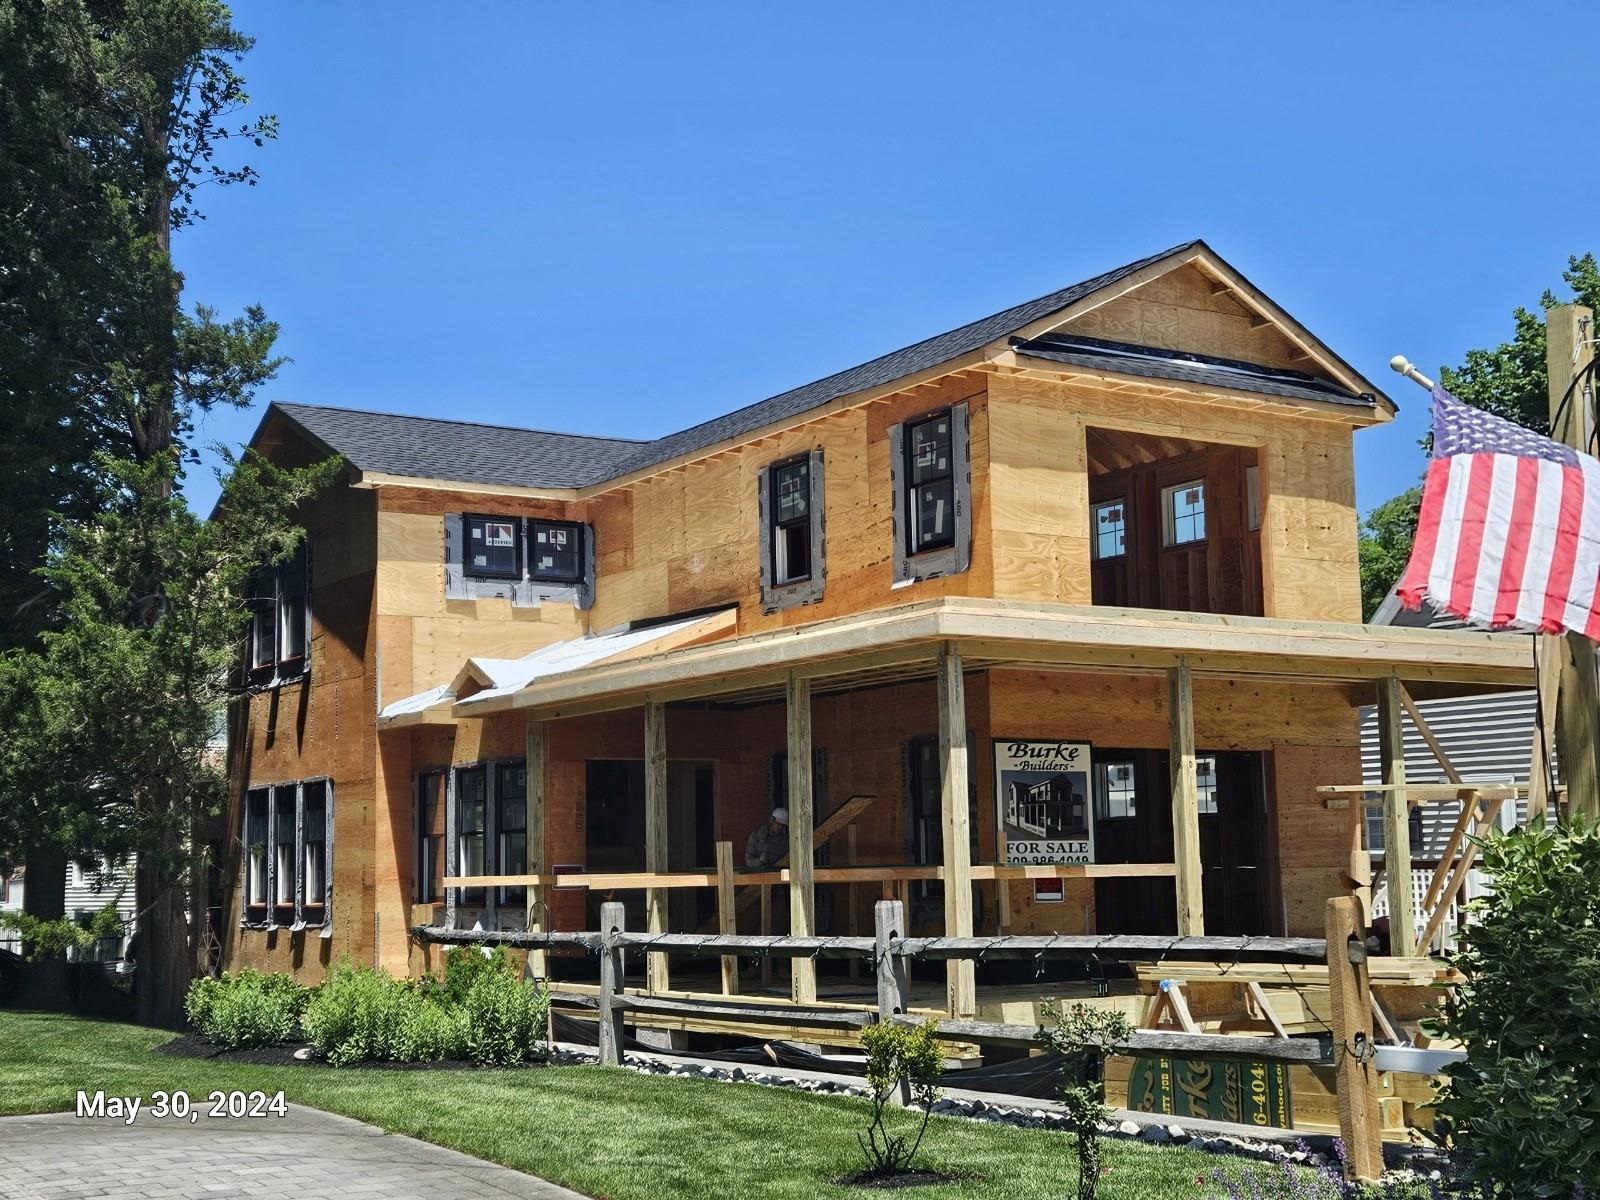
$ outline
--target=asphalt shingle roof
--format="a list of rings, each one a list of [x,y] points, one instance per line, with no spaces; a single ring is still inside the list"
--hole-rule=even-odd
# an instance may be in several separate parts
[[[273,406],[360,470],[412,477],[539,488],[581,488],[604,482],[807,413],[831,401],[943,365],[1014,333],[1165,258],[1205,246],[1193,240],[670,435],[650,441],[598,437],[303,404],[277,403]],[[1045,339],[1029,343],[1026,353],[1090,368],[1234,387],[1279,396],[1368,405],[1373,401],[1306,376],[1219,369],[1220,360],[1162,352],[1082,339],[1064,346]]]
[[[538,488],[581,487],[621,474],[620,465],[649,443],[361,410],[276,402],[272,405],[360,470],[413,477]]]
[[[1319,401],[1371,408],[1376,404],[1373,396],[1353,392],[1307,374],[1196,354],[1077,336],[1050,334],[1032,340],[1012,339],[1019,354],[1094,370],[1224,387],[1278,397]]]

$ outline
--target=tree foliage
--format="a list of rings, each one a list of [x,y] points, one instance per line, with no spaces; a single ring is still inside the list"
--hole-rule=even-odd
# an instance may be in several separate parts
[[[1438,1031],[1463,1043],[1468,1059],[1448,1069],[1448,1081],[1436,1106],[1478,1182],[1493,1194],[1538,1197],[1597,1194],[1600,1184],[1600,970],[1600,829],[1580,820],[1552,829],[1523,828],[1489,837],[1483,845],[1482,867],[1495,881],[1494,894],[1475,901],[1450,964],[1464,976],[1461,985],[1448,990]]]
[[[1494,347],[1469,349],[1460,365],[1440,369],[1440,383],[1464,402],[1544,434],[1550,432],[1545,311],[1560,304],[1575,303],[1600,311],[1600,264],[1593,253],[1570,257],[1562,278],[1572,297],[1564,300],[1548,288],[1540,297],[1538,313],[1519,306],[1513,312],[1513,339]],[[1416,527],[1420,488],[1412,488],[1374,508],[1363,521],[1359,536],[1360,569],[1364,619],[1369,619],[1398,580],[1409,557]]]
[[[242,118],[248,95],[235,65],[251,45],[219,0],[0,0],[0,388],[18,418],[0,439],[0,468],[18,470],[18,503],[0,518],[0,549],[11,573],[0,577],[0,647],[15,647],[0,663],[0,783],[11,801],[0,817],[0,856],[116,858],[136,850],[140,1014],[144,1020],[176,1024],[199,940],[188,914],[203,918],[208,826],[223,797],[219,766],[206,755],[244,626],[241,596],[250,570],[293,550],[295,508],[329,477],[331,468],[282,473],[253,458],[234,464],[215,520],[192,514],[181,499],[183,471],[198,459],[196,420],[214,407],[245,406],[283,362],[272,352],[278,329],[257,306],[226,320],[205,306],[184,307],[182,276],[172,260],[172,235],[202,219],[203,185],[255,182],[254,168],[223,153],[231,141],[260,147],[277,132],[273,117]],[[45,871],[30,876],[29,905],[47,892]]]

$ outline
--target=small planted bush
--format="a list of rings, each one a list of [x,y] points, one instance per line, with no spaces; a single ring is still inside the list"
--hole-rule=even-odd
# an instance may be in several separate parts
[[[309,1040],[321,1055],[334,1066],[363,1061],[402,1060],[397,1053],[403,1030],[412,1017],[409,1009],[423,999],[413,984],[396,979],[385,970],[355,966],[347,960],[341,962],[315,993],[307,1007],[303,1023]]]
[[[479,974],[467,989],[458,1010],[465,1019],[467,1052],[472,1061],[485,1066],[511,1066],[542,1055],[545,1049],[549,1002],[548,991],[541,985],[519,978],[512,963],[506,962],[496,969]]]
[[[212,1042],[229,1049],[246,1049],[299,1040],[302,1017],[310,993],[286,974],[264,973],[249,969],[194,981],[186,998],[186,1013],[192,1025]]]
[[[867,1161],[866,1176],[886,1177],[908,1171],[928,1126],[932,1106],[940,1093],[938,1083],[943,1064],[935,1034],[936,1024],[930,1021],[916,1027],[885,1023],[866,1026],[860,1039],[867,1052],[866,1078],[872,1090],[870,1123],[864,1134],[856,1134]],[[892,1132],[886,1119],[893,1097],[903,1086],[909,1090],[911,1104],[922,1112],[914,1134]]]
[[[1075,1134],[1079,1161],[1078,1200],[1095,1200],[1102,1170],[1099,1128],[1110,1119],[1113,1110],[1104,1102],[1103,1059],[1129,1040],[1133,1028],[1125,1014],[1077,1003],[1064,1010],[1052,1002],[1044,1006],[1040,1041],[1064,1057],[1061,1098],[1070,1130]]]

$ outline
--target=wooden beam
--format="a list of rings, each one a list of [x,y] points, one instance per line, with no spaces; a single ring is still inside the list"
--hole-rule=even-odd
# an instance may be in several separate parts
[[[1384,803],[1385,865],[1391,949],[1394,955],[1407,956],[1417,953],[1415,904],[1411,876],[1412,857],[1402,719],[1403,715],[1402,692],[1398,678],[1392,675],[1379,683],[1377,689],[1377,719],[1382,770],[1386,790]]]
[[[967,722],[961,655],[953,642],[940,645],[937,661],[937,685],[941,766],[941,792],[944,912],[946,936],[973,937]],[[976,1014],[975,963],[964,960],[951,960],[947,965],[947,1009],[952,1017],[967,1018]]]
[[[1199,836],[1197,780],[1193,716],[1192,682],[1187,662],[1181,659],[1179,665],[1168,670],[1169,690],[1170,758],[1174,859],[1177,871],[1177,929],[1181,936],[1202,935],[1204,931],[1203,874]]]
[[[667,770],[666,710],[663,704],[651,702],[644,705],[645,777],[645,854],[647,871],[659,873],[668,872],[669,823]],[[646,897],[647,929],[653,935],[667,932],[668,891],[659,887],[648,889]],[[663,953],[652,953],[648,956],[647,989],[652,992],[669,990],[670,984],[668,957]]]
[[[1446,912],[1467,881],[1479,848],[1479,838],[1493,826],[1504,803],[1504,799],[1496,799],[1488,802],[1474,832],[1475,836],[1470,836],[1451,877],[1441,890],[1437,904],[1421,936],[1422,947],[1430,946],[1433,939],[1441,930]]]
[[[737,911],[735,899],[733,843],[719,840],[716,844],[716,855],[718,882],[717,898],[719,933],[726,936],[737,936]],[[733,955],[724,955],[721,960],[722,991],[726,996],[738,993],[738,957]]]
[[[547,856],[548,724],[544,721],[529,717],[525,732],[526,813],[525,822],[526,866],[530,873],[543,876],[548,870]],[[527,885],[525,928],[531,932],[539,932],[549,927],[550,919],[545,886],[541,883]],[[543,949],[534,949],[529,953],[529,968],[537,978],[547,978],[547,957]]]
[[[1565,645],[1559,638],[1537,637],[1535,641],[1537,668],[1536,696],[1536,725],[1531,739],[1528,814],[1529,826],[1543,827],[1549,806],[1554,799],[1551,793],[1551,781],[1555,778],[1554,755],[1557,743],[1557,718],[1562,674],[1561,663]]]
[[[1347,1170],[1356,1179],[1376,1181],[1383,1173],[1381,1127],[1376,1070],[1372,1061],[1373,1037],[1371,995],[1360,931],[1357,926],[1357,905],[1352,897],[1334,897],[1327,900],[1325,922],[1334,1055],[1341,1136],[1345,1145]]]
[[[815,933],[814,860],[814,825],[812,709],[809,679],[791,671],[786,685],[788,810],[789,816],[789,932],[796,937],[810,937]],[[791,964],[791,993],[797,1005],[816,1001],[816,974],[814,961],[797,959]]]
[[[1398,700],[1449,781],[1458,784],[1462,783],[1462,777],[1452,763],[1442,745],[1418,706],[1402,683],[1398,685]]]
[[[1561,674],[1558,731],[1560,765],[1566,785],[1569,812],[1580,812],[1592,819],[1600,815],[1600,688],[1596,678],[1596,644],[1579,634],[1569,633],[1563,636],[1565,652],[1560,654]],[[1592,361],[1593,311],[1581,305],[1559,305],[1546,310],[1549,408],[1553,420],[1559,419],[1552,436],[1572,447],[1588,452],[1593,432],[1591,407],[1579,388],[1567,399],[1570,382]]]

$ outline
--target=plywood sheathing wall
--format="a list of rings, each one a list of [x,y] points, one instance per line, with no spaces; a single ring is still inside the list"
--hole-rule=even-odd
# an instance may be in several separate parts
[[[1129,293],[1067,322],[1062,331],[1164,349],[1181,350],[1270,366],[1309,371],[1312,365],[1275,326],[1265,323],[1228,290],[1217,291],[1214,279],[1190,264],[1163,275]]]
[[[1092,426],[1223,444],[1257,446],[1262,476],[1262,549],[1265,615],[1281,618],[1358,621],[1360,610],[1351,426],[1333,421],[1308,419],[1265,409],[1253,412],[1183,399],[1160,399],[1134,391],[1116,393],[1087,385],[1012,376],[995,376],[988,391],[988,430],[992,456],[988,497],[994,555],[994,596],[1009,599],[1090,604],[1089,496],[1086,429]]]
[[[535,607],[515,607],[506,599],[448,600],[445,593],[444,514],[474,512],[583,521],[583,506],[566,502],[478,496],[437,490],[384,487],[378,490],[377,535],[378,539],[377,600],[380,656],[380,706],[451,680],[470,656],[515,658],[546,645],[583,635],[584,617],[571,603],[551,601]]]
[[[988,427],[982,377],[960,376],[882,401],[849,409],[602,495],[591,502],[597,557],[596,602],[590,615],[593,629],[604,630],[629,621],[717,605],[739,604],[739,634],[747,633],[939,596],[987,595],[993,560],[988,540]],[[969,572],[892,591],[893,513],[888,430],[892,425],[960,400],[969,404],[974,544]],[[816,449],[824,453],[827,589],[818,603],[767,615],[761,612],[759,580],[758,472],[772,463]]]
[[[375,680],[369,669],[373,624],[372,602],[376,557],[374,499],[369,493],[336,486],[306,512],[311,560],[310,672],[304,679],[240,699],[234,710],[228,822],[231,883],[222,932],[225,966],[294,971],[312,982],[343,954],[371,955],[374,872]],[[303,932],[240,930],[238,881],[242,798],[249,787],[319,778],[334,780],[334,826],[329,878],[334,887],[332,937],[322,940],[317,929]]]

